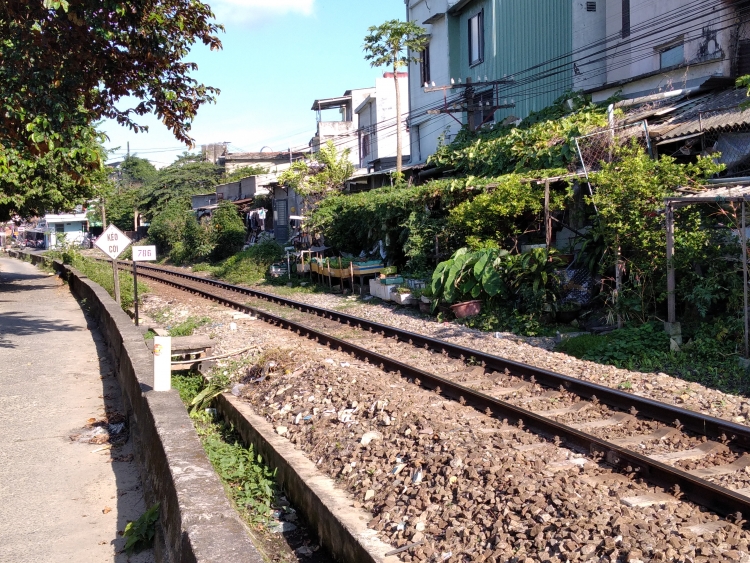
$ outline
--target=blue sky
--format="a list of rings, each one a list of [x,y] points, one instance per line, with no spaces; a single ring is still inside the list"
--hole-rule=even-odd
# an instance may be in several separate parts
[[[266,145],[275,150],[285,150],[290,146],[306,145],[315,132],[316,116],[311,109],[314,99],[341,96],[345,90],[371,86],[384,69],[371,68],[363,56],[362,45],[368,27],[392,19],[405,19],[404,0],[206,0],[227,30],[220,36],[224,50],[211,52],[202,46],[194,48],[187,60],[196,62],[200,68],[193,75],[197,80],[222,90],[216,104],[202,106],[193,124],[191,134],[197,145],[229,141],[231,152],[247,151],[256,152]],[[131,154],[147,158],[160,168],[171,162],[187,148],[180,144],[154,116],[143,116],[138,122],[149,126],[149,133],[136,134],[111,121],[105,121],[100,127],[110,139],[105,145],[108,149],[121,148],[109,157],[114,161],[122,157],[129,141]]]

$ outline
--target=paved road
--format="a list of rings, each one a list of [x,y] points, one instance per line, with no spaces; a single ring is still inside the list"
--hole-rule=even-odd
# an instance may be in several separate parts
[[[59,279],[23,262],[0,255],[0,563],[24,563],[65,562],[88,563],[129,561],[121,551],[125,540],[117,533],[146,510],[135,463],[129,460],[130,440],[124,447],[94,452],[100,445],[70,440],[71,436],[79,435],[89,419],[101,420],[122,410],[118,386],[112,374],[101,336],[95,328],[89,326],[80,306]],[[144,563],[154,560],[150,550],[129,559],[133,563]]]

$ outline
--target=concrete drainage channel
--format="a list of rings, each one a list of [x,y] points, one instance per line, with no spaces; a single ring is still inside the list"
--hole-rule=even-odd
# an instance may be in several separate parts
[[[199,563],[204,562],[259,563],[264,560],[252,543],[243,523],[227,498],[221,482],[211,466],[177,391],[158,393],[153,391],[153,358],[140,332],[104,289],[70,266],[54,260],[53,267],[67,282],[73,295],[85,304],[106,338],[126,404],[147,499],[161,502],[160,518],[155,549],[157,560],[169,563]],[[333,480],[321,474],[310,461],[287,441],[275,434],[271,425],[229,394],[219,397],[217,405],[220,414],[234,425],[246,444],[253,444],[271,468],[277,470],[277,481],[289,499],[303,515],[323,545],[337,560],[355,563],[389,563],[398,561],[391,546],[377,539],[375,531],[366,527],[371,515],[363,510],[352,507],[345,494],[336,488]],[[51,262],[46,256],[9,250],[10,256],[37,264]]]

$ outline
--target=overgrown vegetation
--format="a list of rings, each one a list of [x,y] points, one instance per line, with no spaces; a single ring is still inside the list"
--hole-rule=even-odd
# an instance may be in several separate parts
[[[210,322],[211,319],[207,317],[199,318],[190,316],[183,321],[169,328],[169,335],[173,337],[189,336],[193,335],[194,331],[198,328]]]
[[[149,230],[149,240],[155,244],[162,255],[167,255],[176,264],[194,263],[209,259],[214,260],[221,260],[231,256],[240,251],[244,243],[246,232],[243,221],[235,205],[230,202],[221,202],[210,219],[203,219],[199,222],[191,208],[180,200],[170,200],[153,221]]]
[[[739,336],[741,332],[741,321],[734,316],[711,322],[687,326],[682,338],[687,341],[678,352],[670,351],[669,338],[659,322],[648,322],[638,326],[621,329],[602,335],[584,335],[564,340],[557,348],[576,357],[632,370],[648,372],[663,372],[727,392],[747,394],[750,390],[745,369],[738,364]]]
[[[101,262],[85,257],[74,247],[67,247],[62,250],[50,251],[49,256],[75,268],[93,281],[101,286],[114,298],[114,279],[112,266],[110,262]],[[132,308],[134,304],[134,285],[132,276],[128,271],[119,270],[118,273],[120,289],[121,305],[124,311]],[[139,298],[149,292],[148,286],[139,281],[138,286]]]
[[[232,283],[251,283],[264,280],[271,264],[280,260],[284,255],[283,247],[274,240],[266,240],[232,256],[214,266],[200,264],[196,270],[209,271],[215,276]]]
[[[196,409],[190,414],[207,455],[217,473],[225,484],[225,489],[238,510],[249,523],[257,525],[266,523],[269,519],[272,503],[276,495],[275,474],[263,462],[262,457],[256,453],[253,447],[245,447],[242,443],[241,439],[231,426],[222,421],[216,421],[212,415],[204,410]],[[181,398],[188,408],[207,386],[202,376],[196,375],[173,376],[172,384],[179,392]],[[213,387],[226,387],[227,381],[220,370],[212,375]]]

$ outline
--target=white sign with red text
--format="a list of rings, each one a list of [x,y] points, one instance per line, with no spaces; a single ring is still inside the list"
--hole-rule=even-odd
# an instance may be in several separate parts
[[[133,241],[128,237],[114,225],[110,224],[96,241],[95,245],[109,256],[113,260],[117,258]]]
[[[156,246],[134,246],[132,250],[132,257],[133,261],[154,261],[157,259],[156,252]]]

